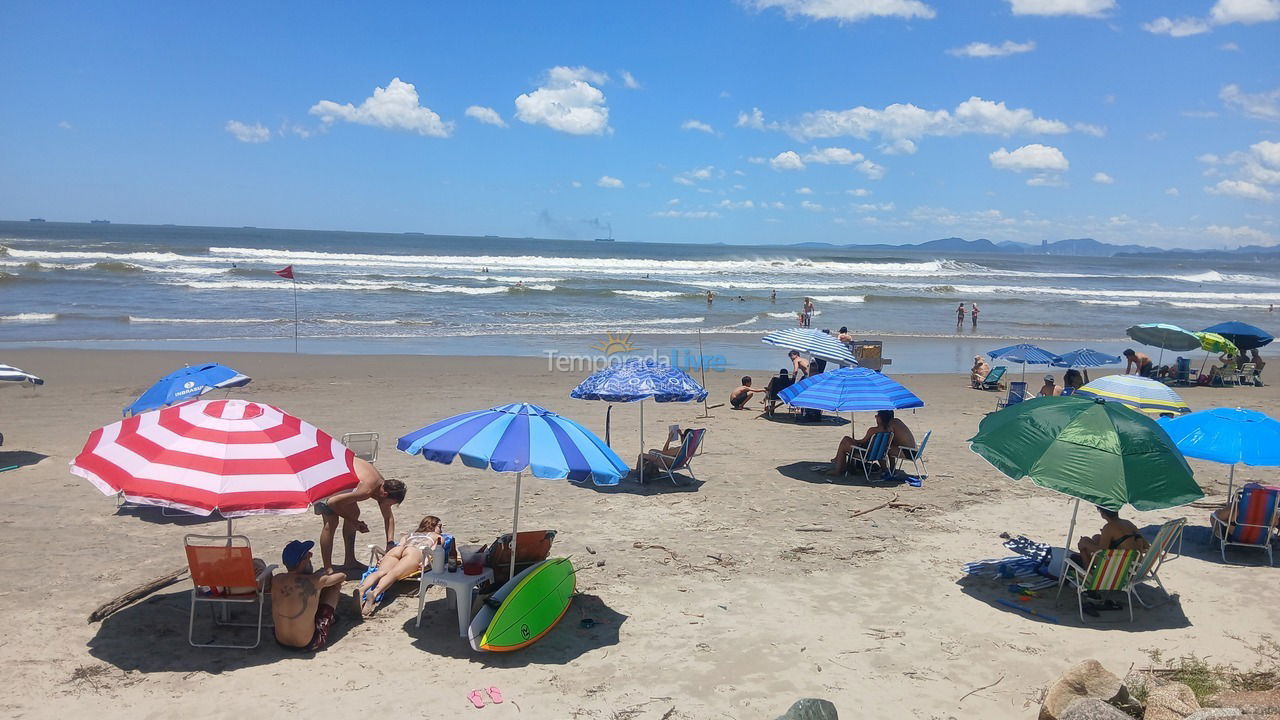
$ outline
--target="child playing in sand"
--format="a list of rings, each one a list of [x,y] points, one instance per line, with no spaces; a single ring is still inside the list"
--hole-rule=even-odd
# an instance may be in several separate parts
[[[729,403],[734,410],[739,410],[743,409],[753,394],[767,391],[764,387],[759,389],[752,387],[752,378],[749,376],[742,376],[740,387],[731,393]]]

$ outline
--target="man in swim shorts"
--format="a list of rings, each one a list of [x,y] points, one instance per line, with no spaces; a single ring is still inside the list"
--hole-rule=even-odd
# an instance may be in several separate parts
[[[1136,374],[1142,377],[1152,377],[1153,373],[1153,364],[1150,358],[1145,353],[1136,352],[1132,349],[1126,349],[1123,354],[1127,361],[1126,364],[1125,374]],[[1131,369],[1136,370],[1136,372],[1131,372]]]
[[[346,574],[335,572],[314,573],[311,559],[314,542],[294,540],[288,543],[282,553],[282,563],[286,569],[285,573],[272,577],[272,615],[276,641],[283,647],[304,652],[318,651],[327,644],[329,633],[335,621],[336,606]]]
[[[403,502],[407,491],[403,482],[393,479],[384,479],[380,472],[370,463],[360,458],[355,458],[353,463],[358,482],[354,489],[335,494],[325,500],[314,502],[314,511],[322,517],[323,523],[319,542],[324,572],[333,571],[333,538],[341,521],[346,560],[342,568],[353,568],[361,566],[356,557],[355,550],[356,532],[369,532],[367,524],[360,520],[360,502],[374,498],[383,517],[385,534],[385,543],[389,547],[396,536],[393,508]]]

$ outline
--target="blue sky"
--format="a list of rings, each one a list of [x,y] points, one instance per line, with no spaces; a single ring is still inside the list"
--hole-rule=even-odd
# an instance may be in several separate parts
[[[1080,236],[1167,246],[1218,247],[1280,241],[1280,0],[741,0],[689,2],[601,3],[214,4],[9,2],[0,7],[0,217],[162,223],[591,238],[609,224],[618,239],[689,242],[914,242],[949,236],[1028,241]]]

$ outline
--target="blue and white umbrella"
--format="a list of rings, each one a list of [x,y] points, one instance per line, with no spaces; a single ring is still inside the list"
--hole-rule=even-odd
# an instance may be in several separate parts
[[[124,409],[123,414],[128,416],[197,398],[210,391],[240,387],[249,383],[252,379],[232,369],[216,363],[210,363],[194,366],[186,366],[162,378],[146,391],[132,404]]]
[[[1086,348],[1080,348],[1061,355],[1058,360],[1053,362],[1052,366],[1065,368],[1082,367],[1087,368],[1120,363],[1122,358]]]
[[[644,400],[652,399],[656,402],[699,402],[707,397],[707,391],[682,369],[653,358],[630,358],[620,363],[612,363],[607,367],[594,373],[583,381],[570,393],[570,398],[614,402],[640,402],[640,453],[644,454]],[[609,415],[606,413],[606,444],[609,444]],[[644,482],[642,465],[640,481]]]
[[[516,403],[462,414],[439,421],[400,438],[397,446],[402,452],[450,465],[457,456],[469,467],[516,473],[516,492],[512,547],[512,577],[514,577],[515,541],[518,525],[522,474],[527,471],[536,477],[584,482],[589,480],[598,485],[614,485],[629,471],[624,461],[596,436],[578,423],[535,405],[524,403]]]
[[[810,328],[789,328],[773,332],[762,338],[762,342],[781,347],[807,353],[813,356],[845,366],[854,366],[858,364],[850,349],[833,336]]]
[[[1060,357],[1044,349],[1034,345],[1024,343],[997,349],[987,353],[993,359],[1003,359],[1009,362],[1022,364],[1022,378],[1025,382],[1026,364],[1041,364],[1046,365],[1057,362]]]
[[[1258,411],[1240,408],[1212,408],[1174,417],[1163,417],[1158,419],[1159,424],[1174,441],[1181,452],[1187,456],[1231,465],[1228,497],[1234,490],[1234,469],[1237,462],[1252,466],[1280,466],[1280,421]]]
[[[875,411],[924,407],[924,401],[896,381],[876,371],[860,368],[842,368],[807,378],[790,386],[779,393],[779,398],[788,404],[796,407],[809,408],[838,412],[849,412],[851,416],[851,436],[853,431],[852,413],[858,411]]]
[[[18,382],[27,383],[33,385],[42,385],[44,380],[34,375],[21,370],[13,366],[0,364],[0,381]]]

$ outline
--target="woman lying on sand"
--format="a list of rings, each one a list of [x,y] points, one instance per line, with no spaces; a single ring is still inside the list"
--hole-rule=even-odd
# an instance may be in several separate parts
[[[377,599],[395,582],[422,569],[424,558],[428,558],[436,546],[444,542],[441,520],[435,516],[429,515],[424,517],[414,532],[404,534],[396,545],[388,550],[379,561],[377,569],[362,580],[353,594],[364,616],[371,614],[377,603]]]

